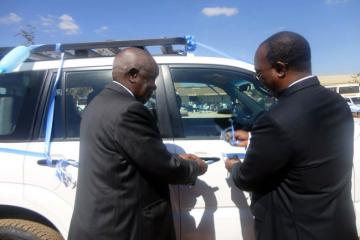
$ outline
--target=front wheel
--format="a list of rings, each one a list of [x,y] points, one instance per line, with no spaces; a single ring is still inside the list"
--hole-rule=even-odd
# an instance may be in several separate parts
[[[51,228],[47,226],[34,222],[26,220],[14,219],[0,219],[0,239],[3,240],[63,240],[62,236],[58,232]]]

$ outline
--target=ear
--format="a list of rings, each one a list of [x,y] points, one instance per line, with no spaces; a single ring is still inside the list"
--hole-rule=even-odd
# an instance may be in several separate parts
[[[137,75],[138,77],[139,70],[135,68],[131,68],[128,72],[129,80],[131,83],[135,83],[136,81]]]
[[[287,70],[287,63],[281,62],[282,61],[277,61],[274,65],[274,67],[276,71],[279,78],[284,78],[286,74]]]

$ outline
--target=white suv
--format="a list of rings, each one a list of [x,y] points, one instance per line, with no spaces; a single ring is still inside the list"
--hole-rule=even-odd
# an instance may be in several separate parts
[[[349,106],[354,117],[360,117],[360,95],[355,95],[353,96],[343,96],[347,102]]]
[[[34,51],[26,62],[17,67],[13,72],[0,75],[0,239],[48,239],[52,240],[66,238],[73,209],[79,149],[79,125],[83,111],[91,100],[108,82],[112,81],[111,72],[113,56],[125,42],[103,42],[105,43],[70,44],[61,46],[65,56],[61,70],[61,76],[56,74],[62,61],[58,59],[58,54],[46,51],[55,46],[41,46],[46,52]],[[254,77],[253,66],[244,62],[221,58],[199,57],[173,50],[171,44],[187,43],[185,39],[169,39],[126,41],[128,45],[134,46],[161,45],[166,53],[155,57],[160,70],[155,94],[146,104],[156,116],[161,134],[170,152],[177,153],[187,152],[195,154],[207,160],[209,164],[208,172],[199,178],[194,186],[171,185],[171,191],[177,239],[254,239],[253,218],[249,208],[248,194],[235,187],[226,170],[222,161],[227,154],[236,154],[241,157],[245,153],[245,149],[232,146],[220,138],[222,132],[228,128],[250,129],[256,118],[274,102]],[[353,189],[355,203],[360,200],[360,189]],[[51,110],[52,97],[54,97],[54,111]],[[55,86],[57,76],[59,81]],[[51,139],[46,137],[51,133]]]

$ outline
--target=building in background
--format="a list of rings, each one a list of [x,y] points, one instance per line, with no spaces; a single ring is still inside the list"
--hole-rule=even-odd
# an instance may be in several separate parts
[[[326,86],[327,85],[347,84],[350,83],[356,83],[360,84],[360,73],[356,73],[352,74],[336,75],[319,75],[318,77],[322,85]]]
[[[335,75],[323,76],[319,76],[319,79],[322,85],[331,90],[338,93],[344,97],[348,104],[354,117],[360,117],[360,101],[359,103],[360,97],[360,73],[357,73],[349,75]]]

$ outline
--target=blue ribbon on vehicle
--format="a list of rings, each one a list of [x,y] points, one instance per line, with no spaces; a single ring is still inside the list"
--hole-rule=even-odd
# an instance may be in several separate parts
[[[3,57],[0,62],[0,74],[3,73],[7,73],[11,72],[22,63],[30,56],[32,50],[33,50],[38,47],[43,45],[44,44],[41,44],[37,45],[32,45],[27,47],[25,46],[19,46],[15,48],[14,48]]]
[[[19,46],[13,49],[9,52],[1,59],[0,64],[0,74],[3,73],[8,73],[12,72],[12,71],[26,60],[30,55],[32,50],[43,45],[44,44],[39,44],[37,45],[32,45],[27,47],[25,46]],[[6,148],[0,148],[0,152],[15,154],[25,155],[39,157],[46,157],[45,153],[30,151],[14,149]]]
[[[47,112],[45,135],[44,145],[44,152],[37,152],[25,150],[12,149],[8,148],[0,148],[0,151],[5,153],[16,154],[35,157],[46,158],[46,162],[48,167],[53,167],[53,162],[50,154],[51,144],[51,138],[52,132],[54,111],[56,92],[57,87],[62,71],[64,60],[64,53],[61,48],[61,44],[59,42],[55,47],[55,51],[61,54],[60,60],[60,64],[58,68],[56,78],[50,93],[50,97],[49,106]],[[31,50],[42,45],[34,45],[29,47],[21,46],[14,49],[10,52],[1,60],[0,65],[0,73],[6,73],[10,72],[18,66],[23,62],[30,56]],[[62,159],[57,162],[56,167],[56,175],[60,181],[64,183],[65,186],[69,186],[76,187],[76,181],[74,181],[71,175],[66,171],[66,167],[70,165],[78,168],[78,164],[75,160],[70,160]]]
[[[74,160],[60,160],[56,165],[56,175],[59,180],[67,187],[70,187],[75,188],[76,186],[76,179],[74,180],[72,175],[68,172],[66,170],[67,166],[72,166],[78,168],[78,162]]]
[[[60,63],[57,73],[55,82],[51,91],[49,106],[47,113],[46,129],[45,134],[45,145],[44,152],[37,152],[24,150],[20,150],[7,148],[0,148],[0,152],[23,155],[39,157],[45,157],[47,161],[47,166],[52,166],[52,162],[50,154],[51,138],[53,120],[56,91],[57,85],[62,71],[64,58],[64,53],[61,49],[61,45],[59,42],[55,47],[56,52],[61,52],[61,56]],[[43,45],[33,45],[28,47],[20,46],[14,49],[5,56],[1,61],[2,65],[1,66],[0,71],[4,73],[11,72],[15,68],[25,61],[27,57],[29,57],[31,50]],[[2,61],[5,59],[7,61]]]
[[[185,47],[185,51],[188,53],[194,52],[196,49],[197,44],[196,43],[194,36],[188,35],[186,36],[185,37],[186,43]]]
[[[55,51],[60,52],[61,52],[60,63],[59,67],[58,68],[57,73],[53,87],[51,90],[51,92],[49,106],[47,114],[46,128],[45,135],[45,147],[44,151],[46,156],[48,166],[52,166],[52,162],[50,154],[51,141],[51,137],[53,122],[54,110],[56,91],[57,85],[59,81],[61,74],[63,66],[64,58],[64,53],[61,49],[61,45],[59,42],[56,46]]]
[[[22,150],[6,148],[0,148],[0,152],[15,154],[31,156],[36,157],[46,157],[46,154],[41,152],[36,152],[32,151]]]

